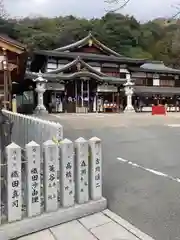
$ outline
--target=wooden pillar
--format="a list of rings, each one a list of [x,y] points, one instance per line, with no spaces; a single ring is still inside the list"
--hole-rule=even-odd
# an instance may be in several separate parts
[[[7,109],[7,106],[9,99],[10,101],[9,96],[9,86],[8,88],[9,82],[9,74],[8,63],[8,59],[6,49],[3,49],[4,60],[3,64],[4,78],[4,108]]]
[[[77,112],[77,102],[78,98],[77,93],[77,80],[75,78],[75,97],[76,101],[75,106],[76,107],[75,112]]]
[[[9,108],[12,109],[12,85],[11,72],[12,71],[8,70],[8,77],[9,83],[8,81],[9,86],[8,90],[8,94]]]
[[[89,108],[90,104],[89,106],[90,102],[90,98],[89,100],[90,97],[89,90],[89,78],[87,81],[87,94],[88,102],[88,106],[87,107],[89,112]]]
[[[112,112],[114,112],[114,100],[115,96],[114,95],[114,91],[112,94],[112,103],[113,105]]]
[[[81,79],[81,99],[82,97],[81,103],[81,107],[84,107],[84,97],[83,99],[84,93],[83,95],[84,87],[83,83],[84,85],[83,80],[84,79]]]
[[[98,92],[96,90],[96,113],[97,113],[99,109],[98,108]]]
[[[119,91],[117,94],[117,101],[116,99],[117,105],[117,111],[118,113],[120,109],[119,102]]]

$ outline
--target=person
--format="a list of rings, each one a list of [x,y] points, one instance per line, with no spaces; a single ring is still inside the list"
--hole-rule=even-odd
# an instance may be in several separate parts
[[[51,101],[49,104],[49,113],[53,113],[52,112],[53,105]]]
[[[144,105],[142,100],[139,101],[139,107],[141,113],[143,109],[143,107]]]

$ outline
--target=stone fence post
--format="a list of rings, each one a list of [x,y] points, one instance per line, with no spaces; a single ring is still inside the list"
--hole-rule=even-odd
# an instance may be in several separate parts
[[[68,139],[64,139],[62,142],[61,140],[60,149],[61,154],[60,159],[60,176],[61,176],[60,180],[60,184],[61,202],[63,207],[69,207],[74,205],[74,191],[75,193],[74,187],[75,189],[74,182],[74,148],[73,143],[72,141]]]
[[[55,144],[52,140],[48,140],[43,144],[44,154],[44,183],[45,203],[45,211],[48,212],[57,210],[58,206],[58,189],[57,174],[59,170],[59,162],[58,164],[59,158],[59,150],[57,144]]]
[[[21,171],[21,148],[17,145],[14,142],[6,147],[7,163],[7,202],[8,222],[12,222],[14,221],[21,220],[22,216],[22,211],[21,213],[22,205],[22,190]]]
[[[88,143],[84,138],[80,137],[75,142],[75,158],[76,156],[75,163],[75,171],[76,193],[76,199],[77,203],[81,204],[87,202],[89,199],[89,174],[88,151]]]
[[[97,200],[101,198],[102,196],[102,156],[101,141],[100,139],[96,137],[92,137],[89,141],[90,153],[90,175],[91,182],[90,183],[90,189],[91,199],[93,200]]]
[[[27,186],[26,188],[27,192],[27,211],[28,217],[36,216],[36,215],[40,214],[41,210],[40,208],[41,206],[41,201],[40,182],[40,145],[33,141],[29,142],[31,143],[26,144],[26,162],[27,160],[26,166]]]

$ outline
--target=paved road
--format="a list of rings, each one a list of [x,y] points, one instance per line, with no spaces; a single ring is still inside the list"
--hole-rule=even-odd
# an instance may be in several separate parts
[[[50,116],[64,125],[64,136],[73,140],[80,136],[87,138],[94,136],[101,138],[103,143],[103,194],[108,200],[109,208],[116,213],[149,235],[158,240],[173,240],[180,239],[180,179],[176,179],[180,174],[180,115],[178,114],[172,114],[168,117],[154,117],[147,114],[141,115],[109,115],[89,116],[83,115],[79,116],[75,115],[68,115]],[[133,162],[129,164],[117,159],[118,157]],[[167,126],[171,124],[179,124],[174,127]]]

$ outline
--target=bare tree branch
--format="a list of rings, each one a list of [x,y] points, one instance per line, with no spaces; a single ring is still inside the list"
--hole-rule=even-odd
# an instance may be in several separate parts
[[[111,10],[110,11],[111,12],[115,12],[120,10],[124,8],[131,0],[122,0],[124,1],[120,0],[105,0],[106,3],[110,5],[117,5],[117,7],[116,7]],[[109,10],[107,10],[108,12],[109,12]]]
[[[180,4],[176,4],[175,6],[171,6],[177,10],[177,11],[172,17],[172,19],[177,18],[180,14]]]

